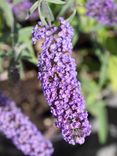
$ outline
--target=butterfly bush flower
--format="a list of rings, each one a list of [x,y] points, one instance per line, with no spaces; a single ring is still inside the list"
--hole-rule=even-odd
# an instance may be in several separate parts
[[[56,119],[56,126],[61,129],[64,139],[69,143],[75,145],[76,143],[83,144],[85,140],[85,137],[90,135],[91,126],[90,125],[88,119],[87,120],[88,115],[85,109],[85,102],[83,97],[81,93],[80,84],[81,83],[77,80],[77,76],[75,60],[71,57],[72,51],[72,44],[71,42],[73,34],[73,30],[71,26],[61,17],[62,18],[59,18],[60,25],[57,27],[44,26],[39,22],[34,28],[32,32],[32,38],[33,44],[37,44],[40,40],[41,43],[42,41],[41,52],[39,56],[38,70],[39,68],[38,76],[41,82],[42,87],[44,95],[50,107],[51,111],[51,112]]]
[[[15,146],[25,154],[25,155],[30,156],[51,156],[51,155],[53,152],[53,148],[51,142],[45,139],[35,126],[36,125],[32,124],[28,117],[23,114],[22,113],[20,109],[16,107],[15,103],[6,97],[0,92],[0,132],[4,134],[8,139],[11,139]]]
[[[100,0],[96,1],[94,0],[90,0],[86,3],[86,7],[87,13],[86,11],[87,16],[95,18],[95,19],[103,24],[108,25],[116,25],[117,23],[117,6],[113,0]]]

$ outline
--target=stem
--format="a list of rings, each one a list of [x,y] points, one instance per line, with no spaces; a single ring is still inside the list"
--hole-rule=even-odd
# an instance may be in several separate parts
[[[11,35],[12,47],[14,50],[15,41],[14,40],[14,35],[15,37],[14,32],[15,24],[14,19],[13,17],[13,21],[11,29]]]

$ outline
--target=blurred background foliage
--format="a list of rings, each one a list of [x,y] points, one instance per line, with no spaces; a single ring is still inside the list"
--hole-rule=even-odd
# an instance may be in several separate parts
[[[105,143],[108,133],[108,122],[106,106],[105,98],[108,96],[107,92],[111,93],[117,91],[117,77],[116,79],[117,71],[117,27],[113,27],[105,26],[91,18],[87,17],[85,14],[86,11],[84,5],[85,7],[86,0],[66,0],[66,2],[63,6],[59,5],[49,4],[52,9],[55,19],[59,16],[63,16],[67,18],[71,15],[75,8],[76,10],[76,14],[71,23],[74,29],[75,33],[73,40],[73,57],[75,57],[78,67],[78,78],[82,83],[82,89],[86,99],[86,106],[92,117],[96,118],[98,125],[98,134],[100,143]],[[22,81],[25,77],[25,66],[28,62],[32,67],[33,65],[33,70],[37,70],[37,55],[38,47],[32,47],[31,34],[32,28],[39,19],[28,20],[26,19],[28,11],[24,10],[23,18],[19,13],[18,16],[14,15],[12,8],[13,5],[18,4],[22,0],[13,0],[12,2],[5,0],[1,0],[0,3],[0,73],[1,77],[3,73],[7,73],[8,77],[7,79],[15,83],[20,80]],[[33,4],[36,1],[32,1]]]

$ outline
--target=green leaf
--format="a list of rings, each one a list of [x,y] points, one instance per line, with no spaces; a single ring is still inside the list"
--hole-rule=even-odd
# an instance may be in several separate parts
[[[78,39],[78,33],[76,32],[75,31],[74,35],[72,43],[73,43],[73,46],[77,43]]]
[[[43,0],[42,3],[42,9],[44,17],[47,18],[47,19],[50,24],[53,20],[54,22],[54,17],[52,12],[48,4],[45,0]]]
[[[6,56],[5,53],[6,52],[0,51],[0,58],[2,58]]]
[[[66,2],[59,0],[45,0],[48,2],[56,4],[65,4]]]
[[[117,55],[117,37],[108,37],[105,39],[105,43],[104,44],[107,50],[111,52],[113,54]]]
[[[114,91],[117,91],[117,77],[116,79],[117,71],[117,56],[112,55],[111,57],[110,55],[109,61],[108,74],[109,79],[111,83],[111,85]]]
[[[36,1],[32,6],[29,11],[29,15],[27,17],[28,19],[29,17],[38,7],[38,1]]]
[[[110,54],[106,53],[101,56],[103,56],[101,62],[102,62],[101,65],[100,73],[99,78],[99,85],[101,88],[104,84],[107,78],[108,64],[109,55]]]
[[[82,78],[82,85],[83,93],[84,91],[86,98],[86,102],[87,100],[86,104],[88,111],[91,111],[89,112],[93,115],[95,115],[95,107],[94,109],[97,98],[100,94],[100,90],[99,86],[95,81]],[[94,104],[94,108],[93,106]]]
[[[76,13],[76,9],[75,9],[70,17],[67,19],[65,20],[68,21],[70,23],[73,19]]]
[[[22,61],[20,61],[19,64],[19,68],[20,78],[23,79],[25,77],[24,72],[25,74],[24,69],[24,67]]]
[[[97,100],[93,101],[91,102],[93,102],[92,105],[91,104],[89,108],[88,106],[88,111],[95,117],[98,123],[98,135],[100,143],[103,143],[101,144],[105,143],[108,135],[108,121],[107,112],[104,101],[100,100],[95,101]]]
[[[103,101],[100,101],[96,104],[98,107],[94,109],[97,109],[97,119],[99,127],[98,130],[98,134],[100,143],[102,143],[102,144],[106,142],[108,134],[108,121],[106,107],[105,109],[104,102]]]
[[[19,30],[18,33],[18,38],[19,36],[18,41],[19,42],[26,42],[32,39],[31,38],[32,27],[30,26],[31,27],[26,27]]]
[[[0,74],[3,70],[3,60],[0,56]]]
[[[25,48],[26,50],[26,44],[20,44],[22,45],[15,46],[15,53],[14,57],[16,62],[19,62],[20,58],[21,60],[21,55],[23,52]]]
[[[12,27],[13,23],[13,19],[14,21],[13,16],[12,10],[10,6],[6,0],[1,0],[0,3],[0,7],[3,11],[4,14],[3,14],[7,24],[9,27]]]
[[[97,94],[99,91],[99,87],[97,83],[93,80],[85,79],[87,78],[82,78],[82,86],[85,91],[86,91],[87,95],[89,93],[94,94],[98,95]]]
[[[59,14],[59,16],[63,16],[61,15],[65,14],[65,11],[66,13],[68,9],[72,6],[73,2],[72,0],[67,0],[66,4],[63,6]]]
[[[38,60],[34,54],[33,52],[33,54],[28,52],[29,51],[24,50],[21,56],[21,59],[25,60],[33,64],[37,65],[38,64]]]
[[[47,25],[47,23],[43,14],[42,6],[42,2],[41,1],[37,2],[39,3],[38,7],[38,11],[39,13],[40,19],[43,25]]]
[[[29,57],[25,58],[25,57],[22,59],[26,60],[31,63],[35,65],[39,64],[38,63],[38,59],[37,58]]]
[[[89,80],[85,78],[86,79],[81,79],[83,80],[82,82],[83,90],[86,96],[86,103],[87,109],[96,119],[98,123],[98,135],[100,143],[105,143],[108,135],[108,122],[106,108],[104,101],[101,99],[100,94],[100,88],[98,84],[94,81],[93,80]]]
[[[105,42],[108,37],[108,32],[103,25],[102,29],[101,29],[97,31],[96,32],[97,37],[97,41],[101,43],[102,44],[104,44],[102,45],[106,47]],[[96,24],[96,23],[95,22],[95,24]]]
[[[31,42],[27,42],[24,44],[24,48],[22,44],[21,43],[21,47],[18,47],[22,50],[21,51],[18,56],[17,58],[18,60],[17,61],[25,60],[36,65],[37,65],[38,61],[37,57],[35,56]]]

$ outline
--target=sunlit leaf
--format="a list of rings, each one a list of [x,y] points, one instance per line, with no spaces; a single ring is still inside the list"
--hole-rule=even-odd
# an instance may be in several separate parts
[[[7,24],[9,27],[12,27],[13,23],[13,19],[14,21],[13,16],[13,15],[11,7],[6,0],[1,0],[0,3],[0,7],[3,11],[3,14]]]
[[[108,74],[109,80],[111,81],[111,85],[113,89],[113,90],[117,91],[117,76],[116,78],[117,72],[117,56],[112,55],[111,57],[110,55],[109,61]]]
[[[117,55],[117,37],[107,37],[104,43],[105,46],[107,50],[111,52],[113,54]]]

